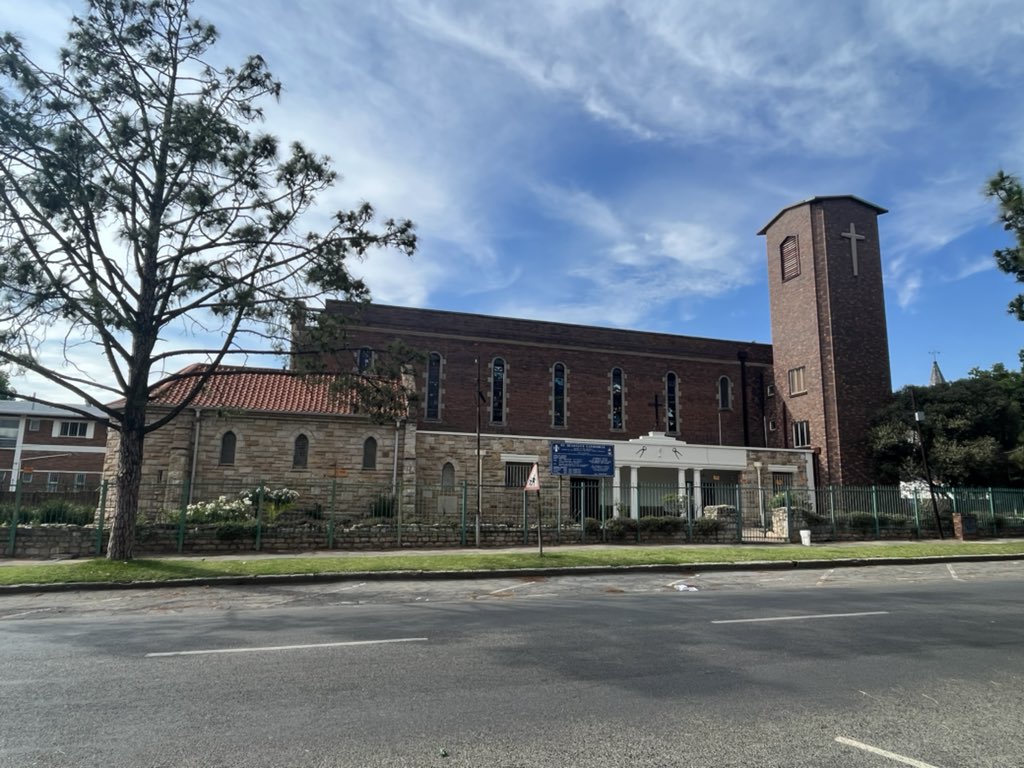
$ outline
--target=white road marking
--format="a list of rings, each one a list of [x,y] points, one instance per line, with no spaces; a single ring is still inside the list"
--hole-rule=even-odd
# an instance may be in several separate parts
[[[559,597],[558,593],[531,593],[533,594],[523,595],[524,598],[549,597]]]
[[[514,590],[519,588],[535,584],[540,582],[527,582],[522,584],[518,584],[503,588],[495,590],[487,594],[494,595],[499,594],[503,592]]]
[[[951,564],[947,563],[946,566],[950,574],[954,580],[959,580],[961,581],[964,580],[959,577],[954,569]]]
[[[162,657],[219,654],[311,649],[386,644],[413,642],[425,642],[429,638],[423,637],[341,642],[314,644],[275,646],[200,650],[165,652],[154,652],[145,654],[145,658]]]
[[[710,622],[713,624],[726,624],[801,620],[830,618],[851,617],[856,617],[878,615],[888,615],[889,611],[872,611],[868,612],[845,613],[825,614],[801,615],[773,617],[742,619],[720,620],[714,620]]]
[[[840,736],[835,738],[836,742],[863,750],[915,768],[938,768],[937,766],[905,756],[891,752],[857,741]]]
[[[829,569],[820,577],[815,586],[820,586],[824,584],[833,574],[835,569]]]
[[[50,608],[42,608],[40,609],[35,609],[13,614],[9,614],[4,616],[0,616],[0,620],[16,618],[34,614],[38,613],[47,612],[51,610]]]
[[[337,588],[335,591],[345,591],[365,586],[367,584],[364,582]]]

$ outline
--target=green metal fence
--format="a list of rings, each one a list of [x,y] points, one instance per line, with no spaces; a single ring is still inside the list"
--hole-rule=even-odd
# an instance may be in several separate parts
[[[615,497],[611,484],[546,484],[539,493],[525,493],[519,487],[422,484],[412,487],[357,483],[340,476],[295,484],[264,477],[232,484],[196,485],[165,483],[144,485],[140,490],[135,547],[138,553],[257,551],[300,551],[305,549],[482,546],[536,544],[539,536],[548,543],[666,543],[671,542],[764,543],[800,541],[800,530],[809,530],[814,541],[890,538],[933,538],[952,535],[954,512],[973,519],[981,536],[1024,536],[1024,489],[938,488],[934,497],[887,486],[777,489],[712,483],[695,487],[642,483],[635,488],[622,486]],[[117,498],[111,486],[45,491],[21,485],[0,489],[0,548],[9,556],[26,550],[34,532],[62,527],[88,529],[79,539],[92,544],[87,554],[102,554]]]

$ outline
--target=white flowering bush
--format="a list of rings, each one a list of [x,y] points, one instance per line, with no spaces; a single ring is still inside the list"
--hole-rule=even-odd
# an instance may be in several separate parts
[[[256,487],[239,493],[238,498],[245,501],[252,506],[256,506],[262,490],[263,503],[270,505],[277,511],[287,508],[299,498],[299,492],[287,488],[273,489],[263,486]]]
[[[186,521],[198,524],[240,521],[252,517],[254,513],[253,507],[246,501],[239,499],[229,499],[222,494],[218,499],[210,501],[193,503],[186,507]]]

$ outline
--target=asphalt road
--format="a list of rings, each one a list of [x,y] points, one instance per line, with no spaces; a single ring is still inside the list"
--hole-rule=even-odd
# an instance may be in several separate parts
[[[345,582],[329,585],[16,595],[0,598],[0,766],[654,766],[1024,766],[1024,564],[1015,562],[807,571],[412,582]]]

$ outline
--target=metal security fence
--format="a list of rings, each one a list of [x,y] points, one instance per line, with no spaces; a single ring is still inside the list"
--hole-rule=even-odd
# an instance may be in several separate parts
[[[246,482],[190,486],[186,483],[145,484],[140,490],[135,550],[142,554],[205,552],[501,546],[546,543],[780,543],[800,541],[800,531],[809,531],[814,542],[892,538],[933,538],[952,535],[954,513],[972,520],[971,530],[982,536],[1024,536],[1024,489],[937,488],[934,496],[889,486],[778,489],[718,483],[682,487],[647,483],[613,489],[611,482],[546,483],[538,494],[507,486],[366,484],[339,477],[294,484],[261,478]],[[102,554],[117,500],[112,486],[105,482],[98,487],[47,491],[23,486],[0,489],[0,547],[7,556],[53,553],[80,556]]]

